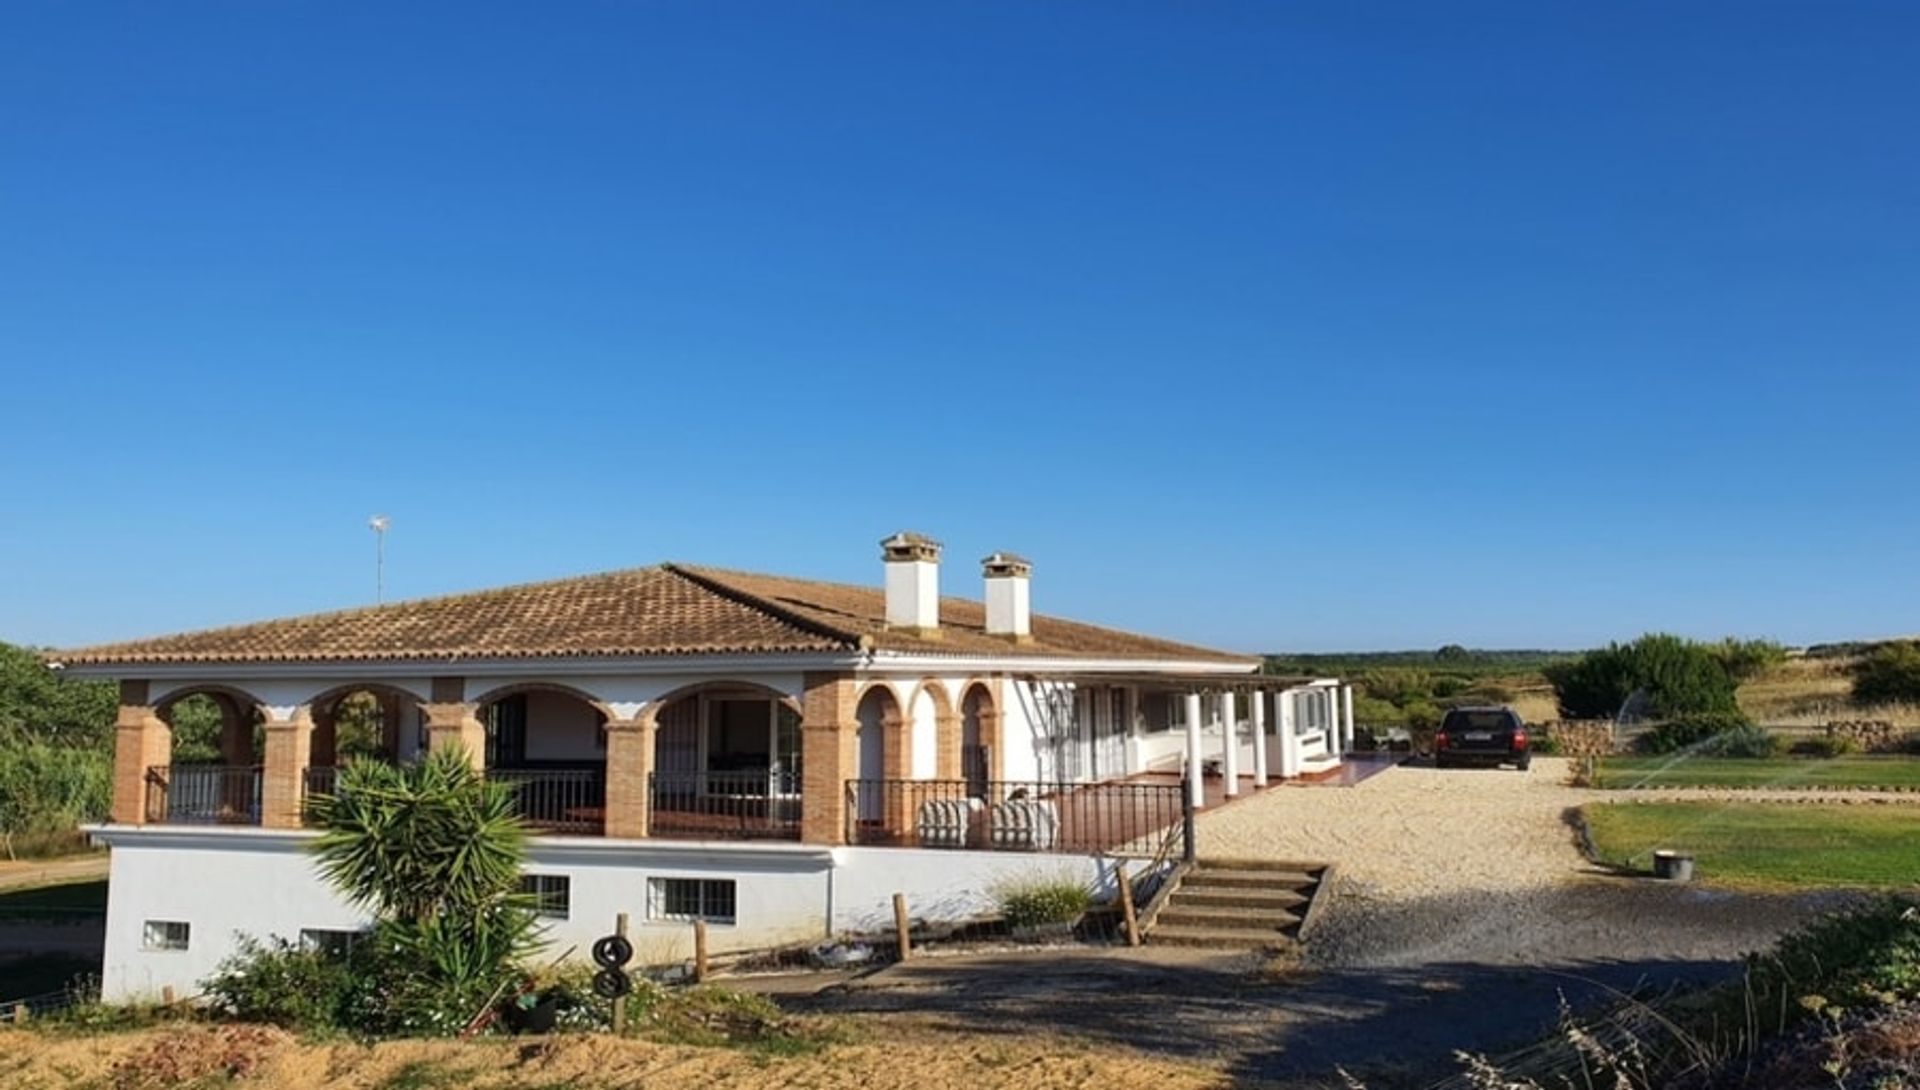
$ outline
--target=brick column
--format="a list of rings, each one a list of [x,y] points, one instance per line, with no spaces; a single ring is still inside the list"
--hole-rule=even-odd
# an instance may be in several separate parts
[[[903,708],[895,704],[895,715],[882,723],[882,777],[891,783],[882,796],[883,818],[897,843],[912,843],[915,831],[914,811],[916,800],[915,792],[906,784],[913,779],[914,720],[910,703]]]
[[[114,823],[137,825],[146,823],[147,774],[150,768],[171,766],[171,730],[149,703],[148,684],[143,681],[122,681],[120,687],[120,704],[115,726],[115,755],[113,777],[113,793],[110,816]]]
[[[855,683],[850,675],[807,673],[803,679],[805,690],[802,703],[802,840],[807,843],[835,845],[847,843],[846,781],[857,776]]]
[[[936,712],[936,762],[935,779],[947,781],[955,781],[964,778],[963,761],[963,729],[962,716],[957,712]]]
[[[655,721],[650,713],[633,720],[610,720],[606,723],[605,810],[604,835],[611,838],[639,839],[650,836],[650,792],[655,750]]]
[[[455,747],[464,748],[474,768],[482,772],[485,768],[486,739],[484,726],[477,717],[477,706],[462,701],[451,703],[429,703],[425,705],[430,752]]]
[[[286,719],[269,718],[264,724],[265,753],[261,784],[261,825],[270,828],[297,828],[301,827],[305,773],[310,764],[314,724],[308,707],[302,704]]]

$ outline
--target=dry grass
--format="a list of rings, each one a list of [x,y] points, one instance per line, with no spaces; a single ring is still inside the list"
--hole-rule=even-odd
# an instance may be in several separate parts
[[[1794,659],[1740,686],[1737,697],[1741,707],[1752,718],[1765,726],[1791,728],[1818,728],[1834,720],[1881,719],[1905,729],[1920,729],[1920,705],[1904,704],[1869,707],[1860,707],[1851,701],[1851,660],[1825,659]]]
[[[270,1087],[274,1090],[560,1090],[606,1090],[646,1086],[694,1086],[749,1090],[801,1087],[829,1090],[946,1090],[1017,1087],[1045,1090],[1152,1086],[1166,1090],[1212,1090],[1230,1085],[1226,1075],[1208,1066],[1155,1059],[1123,1049],[1036,1034],[967,1035],[916,1029],[908,1022],[877,1027],[865,1024],[862,1042],[832,1045],[812,1055],[780,1056],[589,1035],[517,1040],[349,1042],[306,1042],[264,1030],[238,1039],[226,1027],[174,1026],[120,1033],[66,1036],[0,1028],[0,1085],[12,1090],[151,1090],[220,1085]]]

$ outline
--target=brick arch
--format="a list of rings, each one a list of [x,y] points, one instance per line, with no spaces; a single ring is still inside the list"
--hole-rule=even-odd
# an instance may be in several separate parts
[[[476,714],[489,705],[511,696],[535,692],[547,692],[565,695],[582,702],[595,709],[606,722],[619,719],[608,704],[597,696],[584,690],[558,682],[540,681],[524,681],[498,687],[470,700]]]
[[[962,759],[960,777],[973,781],[983,780],[996,781],[1004,779],[1004,758],[1001,734],[1002,713],[994,679],[974,677],[962,685],[957,717]],[[967,750],[972,746],[984,746],[984,761],[980,767],[970,767]]]
[[[650,728],[656,726],[658,713],[680,700],[713,691],[734,692],[748,692],[764,695],[787,707],[797,715],[804,715],[802,703],[789,694],[762,683],[744,680],[715,679],[688,684],[648,701],[636,717],[644,725]]]
[[[427,697],[403,686],[380,682],[355,682],[339,684],[312,696],[305,703],[313,724],[308,764],[326,768],[338,764],[337,712],[341,700],[358,693],[369,693],[381,701],[381,748],[386,760],[398,760],[401,749],[406,710],[411,709],[417,714],[430,701]]]
[[[153,704],[153,712],[168,728],[167,742],[170,762],[174,745],[172,713],[179,702],[195,696],[208,696],[219,710],[221,717],[219,745],[222,764],[233,766],[251,766],[260,763],[261,756],[255,743],[255,728],[266,716],[264,702],[247,690],[221,683],[189,684],[171,691]]]

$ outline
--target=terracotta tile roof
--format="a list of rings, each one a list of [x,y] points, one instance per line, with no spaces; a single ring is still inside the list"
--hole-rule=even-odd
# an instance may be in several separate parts
[[[1031,617],[1032,642],[1018,644],[985,632],[985,605],[973,600],[944,596],[940,603],[940,633],[936,639],[886,627],[884,589],[706,568],[676,565],[675,570],[756,602],[785,611],[796,619],[862,635],[873,648],[906,652],[1009,655],[1023,657],[1086,657],[1250,663],[1260,659],[1037,614]]]
[[[984,634],[984,607],[978,602],[946,597],[941,604],[941,631],[936,639],[886,628],[883,590],[670,564],[97,646],[50,654],[47,658],[72,666],[196,663],[234,663],[602,657],[853,651],[865,647],[906,652],[1146,659],[1249,663],[1254,659],[1036,615],[1032,621],[1033,641],[1018,644]]]

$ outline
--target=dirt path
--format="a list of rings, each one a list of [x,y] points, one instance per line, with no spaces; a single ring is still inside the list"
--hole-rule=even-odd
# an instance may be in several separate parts
[[[99,853],[48,860],[0,861],[0,891],[93,880],[105,878],[108,873],[108,855]]]

